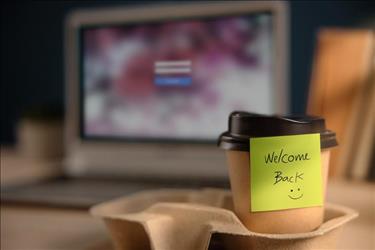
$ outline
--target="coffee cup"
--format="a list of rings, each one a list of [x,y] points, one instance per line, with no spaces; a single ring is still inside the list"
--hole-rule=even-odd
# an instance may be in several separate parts
[[[326,190],[330,153],[330,149],[337,145],[335,133],[326,129],[324,119],[319,117],[305,116],[268,116],[239,111],[235,111],[230,114],[229,119],[229,126],[228,130],[220,135],[218,145],[226,151],[227,161],[229,173],[231,189],[233,196],[234,210],[236,214],[245,226],[252,231],[262,233],[278,233],[276,234],[308,232],[314,230],[322,224],[324,215],[324,201]],[[263,183],[257,182],[258,187],[253,186],[255,182],[251,183],[251,176],[252,170],[251,157],[255,157],[255,148],[252,149],[250,143],[251,138],[270,138],[301,135],[315,135],[320,139],[320,149],[315,150],[321,155],[316,167],[320,177],[317,178],[319,193],[321,196],[322,204],[312,206],[290,207],[283,209],[272,209],[265,211],[254,211],[251,196],[255,188],[261,193]],[[272,193],[269,198],[272,206]],[[269,183],[269,185],[275,185],[275,183]],[[278,171],[275,171],[276,178]],[[291,181],[286,178],[286,182]],[[276,182],[276,186],[281,184]],[[293,177],[297,179],[298,175]],[[278,177],[283,180],[284,177]]]

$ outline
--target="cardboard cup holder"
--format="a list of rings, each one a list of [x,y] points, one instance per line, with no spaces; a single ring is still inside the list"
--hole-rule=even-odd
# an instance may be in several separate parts
[[[320,227],[311,232],[291,234],[270,234],[258,233],[250,231],[242,224],[233,211],[232,197],[230,190],[214,189],[209,188],[200,190],[165,189],[153,191],[145,191],[94,206],[90,211],[93,216],[103,219],[108,229],[112,239],[114,248],[118,250],[196,250],[219,249],[312,249],[334,249],[339,235],[343,225],[358,216],[357,212],[349,208],[333,204],[326,204],[324,222]]]

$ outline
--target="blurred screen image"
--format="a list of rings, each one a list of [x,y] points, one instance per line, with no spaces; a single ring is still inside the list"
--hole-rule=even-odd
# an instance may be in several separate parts
[[[117,139],[143,139],[147,140],[160,139],[211,141],[216,139],[220,132],[226,129],[228,114],[234,110],[243,110],[268,114],[274,113],[275,109],[273,101],[273,61],[272,16],[268,12],[243,16],[214,17],[191,20],[174,20],[145,23],[135,23],[122,25],[90,26],[82,28],[80,32],[81,44],[81,137],[88,139],[92,138]]]

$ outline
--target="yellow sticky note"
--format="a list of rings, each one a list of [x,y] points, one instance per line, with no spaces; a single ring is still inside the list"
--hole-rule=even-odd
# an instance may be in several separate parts
[[[250,138],[250,182],[251,212],[278,210],[306,207],[319,206],[323,206],[321,164],[320,139],[320,134],[306,134],[302,135],[280,136],[272,137]]]

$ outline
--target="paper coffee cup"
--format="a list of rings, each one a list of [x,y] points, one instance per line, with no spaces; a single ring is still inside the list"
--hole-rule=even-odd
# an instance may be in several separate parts
[[[264,233],[295,233],[312,231],[322,224],[324,215],[324,205],[330,152],[330,148],[337,145],[335,133],[326,129],[324,119],[319,117],[300,116],[296,117],[266,116],[237,111],[230,114],[228,131],[223,133],[219,139],[219,146],[226,150],[235,213],[246,227],[252,231]]]

